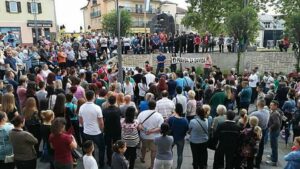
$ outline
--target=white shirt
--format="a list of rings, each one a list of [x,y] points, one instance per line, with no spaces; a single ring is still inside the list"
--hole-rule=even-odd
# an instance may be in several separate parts
[[[269,76],[266,83],[266,88],[270,88],[270,85],[274,83],[274,78],[271,76]]]
[[[79,118],[80,116],[83,120],[84,133],[90,135],[97,135],[101,134],[101,130],[100,130],[98,122],[98,118],[103,118],[103,116],[101,108],[92,102],[87,102],[80,107],[79,112]]]
[[[176,95],[176,97],[174,97],[172,101],[174,102],[174,106],[175,105],[178,103],[180,103],[182,105],[183,109],[183,114],[185,114],[187,109],[187,99],[184,95],[180,94],[181,95]]]
[[[75,54],[73,50],[69,50],[71,51],[67,51],[67,59],[70,61],[74,61],[75,59]]]
[[[140,96],[144,97],[145,96],[147,91],[149,90],[148,85],[142,83],[138,83],[139,95]]]
[[[173,112],[175,110],[175,106],[174,102],[169,99],[165,97],[157,101],[156,105],[156,109],[164,118],[168,118]]]
[[[84,169],[98,169],[98,166],[96,161],[94,157],[92,156],[84,155],[83,157],[83,161]]]
[[[156,128],[160,128],[161,124],[165,121],[164,120],[160,113],[155,112],[155,113],[142,124],[145,130],[148,130]],[[155,110],[146,110],[144,111],[143,111],[138,115],[137,120],[140,123],[142,123],[146,118],[152,114]],[[146,135],[144,131],[141,131],[140,134],[142,139],[147,139],[154,140],[154,138],[160,136],[160,134],[158,133],[154,133],[147,135]]]
[[[155,82],[155,75],[151,74],[153,73],[148,72],[145,76],[148,87],[150,83]]]
[[[249,77],[249,86],[252,87],[252,88],[257,86],[258,78],[257,74],[251,74]]]
[[[130,38],[125,37],[123,40],[124,46],[130,46]]]
[[[100,41],[101,47],[107,47],[107,40],[108,42],[107,38],[103,38],[105,37],[101,38],[100,37]]]
[[[133,85],[129,82],[128,86],[125,82],[124,85],[124,94],[127,95],[134,95]]]
[[[49,70],[42,70],[41,72],[42,76],[44,79],[45,81],[47,78],[49,73],[50,73],[52,72],[48,69]]]

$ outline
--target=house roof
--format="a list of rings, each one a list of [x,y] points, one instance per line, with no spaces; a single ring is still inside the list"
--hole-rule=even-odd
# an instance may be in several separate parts
[[[166,0],[167,1],[161,1],[161,4],[176,4],[177,6],[177,3]]]
[[[186,9],[179,7],[176,8],[176,13],[179,14],[184,14],[188,11]]]

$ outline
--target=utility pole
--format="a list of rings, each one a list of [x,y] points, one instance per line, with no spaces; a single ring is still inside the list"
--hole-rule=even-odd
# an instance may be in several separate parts
[[[35,11],[32,11],[34,15],[34,23],[35,37],[35,43],[37,44],[39,36],[38,32],[37,21],[37,17],[38,9],[36,0],[32,0],[32,4],[36,5],[35,6]]]
[[[123,69],[122,64],[121,43],[121,27],[120,29],[121,25],[121,13],[120,9],[121,7],[119,5],[119,0],[116,0],[117,14],[117,16],[118,20],[117,18],[118,23],[117,21],[118,35],[118,51],[117,49],[118,53],[118,82],[121,82],[119,83],[123,84]]]

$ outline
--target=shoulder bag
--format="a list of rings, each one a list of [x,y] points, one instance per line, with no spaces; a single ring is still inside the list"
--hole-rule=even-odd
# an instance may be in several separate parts
[[[216,150],[217,144],[218,144],[218,140],[209,133],[207,129],[206,131],[203,126],[201,124],[197,119],[195,119],[203,130],[208,136],[207,147],[212,150]]]

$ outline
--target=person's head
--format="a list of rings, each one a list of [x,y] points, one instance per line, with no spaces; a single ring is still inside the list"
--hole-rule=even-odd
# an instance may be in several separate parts
[[[56,89],[63,89],[62,81],[60,80],[56,80],[54,83],[55,90]]]
[[[116,141],[113,145],[113,151],[119,154],[124,154],[125,153],[127,149],[126,142],[122,140],[120,140]]]
[[[83,151],[87,154],[92,154],[94,150],[94,146],[93,141],[89,140],[88,140],[84,142],[83,147]]]
[[[244,88],[248,86],[248,81],[242,81],[241,86]]]
[[[125,104],[129,104],[131,101],[131,95],[125,95],[124,99],[125,103]]]
[[[168,132],[169,132],[169,128],[170,128],[168,124],[169,123],[163,123],[160,128],[160,131],[163,136],[167,136]]]
[[[147,93],[145,96],[145,101],[149,101],[154,99],[154,94],[150,93]]]
[[[258,125],[259,119],[255,116],[251,116],[249,119],[249,123],[251,127],[254,127]]]
[[[26,86],[27,84],[28,79],[26,75],[22,75],[19,79],[19,85],[24,85],[22,86],[28,87]]]
[[[163,92],[162,90],[162,97],[168,97],[169,95],[168,91],[164,90]]]
[[[203,108],[204,107],[200,107],[200,106],[196,108],[196,114],[203,120],[207,117]]]
[[[108,103],[111,105],[115,105],[116,103],[116,97],[115,96],[112,96],[108,97]]]
[[[195,95],[196,95],[194,91],[193,90],[189,90],[188,93],[188,99],[190,100],[194,100],[195,99]]]
[[[133,106],[129,106],[126,110],[125,115],[125,122],[128,123],[133,123],[134,122],[134,118],[136,110]]]
[[[298,147],[300,147],[300,136],[296,137],[295,137],[294,141],[294,145]]]
[[[25,106],[23,110],[23,111],[25,118],[26,119],[30,119],[32,117],[33,113],[37,112],[38,110],[36,101],[34,97],[30,97],[26,99]]]
[[[265,105],[265,100],[264,99],[260,99],[256,101],[258,102],[256,104],[258,109],[263,109]]]
[[[178,94],[182,94],[182,90],[183,91],[181,86],[177,86],[176,89],[176,93]]]
[[[182,104],[178,103],[175,105],[175,112],[178,116],[182,116],[183,114],[183,108]]]
[[[71,93],[67,93],[66,96],[66,102],[68,103],[72,102],[73,98],[73,94]]]
[[[40,81],[38,85],[39,87],[39,89],[45,89],[45,82],[44,81]]]
[[[50,123],[54,118],[54,112],[51,110],[44,110],[42,111],[41,112],[41,117],[43,121],[43,122]]]
[[[241,109],[240,112],[240,116],[243,117],[247,116],[247,110],[245,109]]]
[[[231,111],[227,111],[226,115],[227,119],[228,120],[232,120],[230,121],[234,120],[235,116],[235,112]]]
[[[154,110],[156,107],[156,102],[154,100],[150,100],[148,104],[149,110]]]
[[[52,121],[51,129],[51,133],[55,135],[58,135],[65,131],[66,120],[64,118],[58,117],[56,118]]]
[[[206,104],[205,104],[202,106],[205,113],[205,117],[208,117],[210,113],[211,109],[210,105]]]
[[[25,125],[25,118],[23,116],[19,115],[17,116],[15,116],[11,121],[11,122],[14,126],[16,128],[23,128]]]
[[[14,94],[10,93],[6,93],[6,95],[5,93],[2,99],[2,110],[5,112],[12,112],[15,107],[15,98]]]
[[[95,94],[94,91],[90,90],[89,89],[86,93],[86,97],[87,101],[92,102],[93,102],[94,98],[95,98]]]
[[[5,112],[1,111],[0,112],[0,124],[5,124],[7,121],[8,120],[7,115]]]
[[[218,115],[220,115],[221,116],[226,114],[227,110],[227,108],[223,105],[218,105],[216,110]]]
[[[270,110],[274,111],[278,109],[279,103],[278,101],[274,100],[272,100],[270,104]]]

